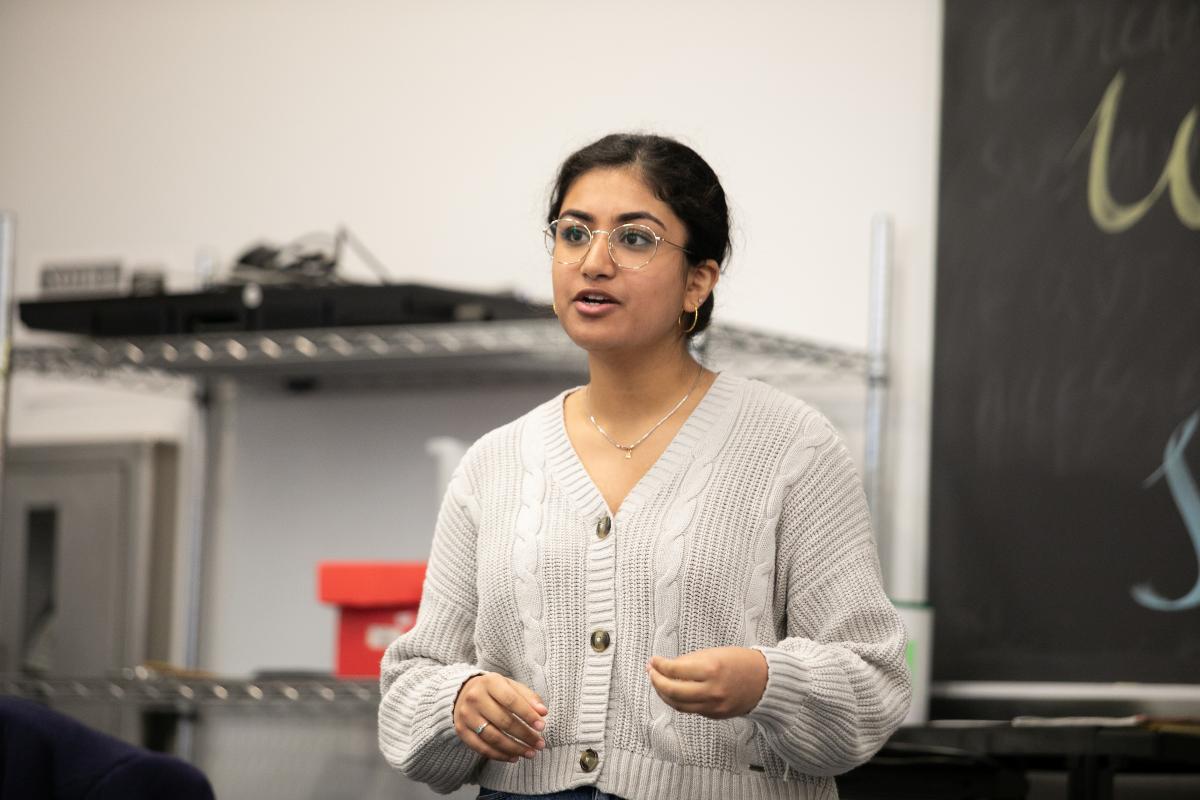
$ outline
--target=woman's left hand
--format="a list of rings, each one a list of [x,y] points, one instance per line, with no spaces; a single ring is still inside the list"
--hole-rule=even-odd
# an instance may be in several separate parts
[[[741,647],[721,647],[699,650],[672,659],[656,656],[652,657],[647,668],[654,689],[668,705],[682,712],[694,713],[715,719],[743,716],[757,705],[766,687],[768,672],[765,656],[759,651]]]

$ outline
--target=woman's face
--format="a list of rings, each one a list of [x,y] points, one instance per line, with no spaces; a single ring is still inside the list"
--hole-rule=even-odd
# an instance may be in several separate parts
[[[638,271],[618,268],[609,254],[607,234],[593,236],[590,249],[580,263],[570,264],[553,263],[553,288],[559,319],[570,338],[587,351],[642,349],[680,338],[678,319],[685,310],[689,313],[707,298],[719,275],[717,265],[711,261],[689,269],[686,255],[680,249],[662,241],[652,260]],[[595,168],[577,178],[564,196],[559,218],[580,221],[593,231],[609,231],[628,221],[646,226],[665,239],[682,245],[688,241],[685,226],[666,203],[656,197],[634,168]],[[581,297],[589,292],[606,294],[608,301],[600,304],[586,302]]]

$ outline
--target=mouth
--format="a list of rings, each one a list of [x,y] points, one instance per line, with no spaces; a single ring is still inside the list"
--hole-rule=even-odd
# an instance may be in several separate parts
[[[620,304],[617,300],[606,292],[595,290],[585,290],[576,294],[573,300],[580,303],[591,306],[599,306],[609,304]]]

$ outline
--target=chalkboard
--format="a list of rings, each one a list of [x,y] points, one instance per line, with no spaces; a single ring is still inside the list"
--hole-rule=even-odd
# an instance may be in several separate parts
[[[1200,300],[1200,0],[1148,2],[1049,2],[1045,0],[947,0],[945,22],[930,500],[930,598],[935,611],[933,680],[1200,682]]]

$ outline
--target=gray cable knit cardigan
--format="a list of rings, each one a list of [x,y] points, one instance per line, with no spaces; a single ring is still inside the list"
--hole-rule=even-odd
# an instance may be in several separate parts
[[[680,798],[836,798],[833,776],[866,761],[900,724],[910,703],[904,628],[883,590],[864,492],[844,444],[827,419],[809,405],[758,381],[720,374],[664,452],[612,516],[568,441],[563,418],[564,392],[516,420],[489,433],[472,446],[453,476],[438,517],[417,624],[389,647],[382,662],[379,745],[393,767],[443,793],[473,781],[508,792],[547,793],[585,784],[633,800]],[[758,705],[744,717],[719,720],[673,710],[655,693],[643,668],[652,654],[670,657],[720,645],[761,649],[768,663],[768,685]],[[496,671],[534,688],[548,705],[545,749],[516,764],[484,760],[457,738],[451,712],[462,682],[481,671]],[[593,632],[609,633],[608,647],[593,647]]]

